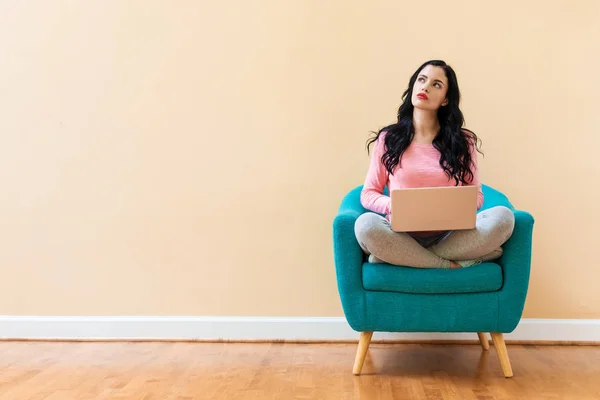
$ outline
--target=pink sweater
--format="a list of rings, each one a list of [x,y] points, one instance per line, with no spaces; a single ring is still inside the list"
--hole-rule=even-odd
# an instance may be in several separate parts
[[[455,179],[449,179],[439,164],[440,153],[432,144],[420,144],[413,141],[401,156],[402,167],[396,166],[393,175],[389,175],[385,167],[381,162],[381,158],[384,153],[384,142],[385,132],[383,132],[375,143],[370,164],[360,199],[362,204],[367,209],[382,214],[390,214],[391,198],[382,194],[384,186],[388,185],[388,191],[401,188],[455,186]],[[478,174],[477,161],[477,154],[472,145],[471,150],[473,179],[470,184],[479,186],[477,210],[481,209],[484,199]]]

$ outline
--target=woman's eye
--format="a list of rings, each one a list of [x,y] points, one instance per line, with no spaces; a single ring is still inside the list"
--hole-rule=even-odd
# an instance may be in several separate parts
[[[441,88],[441,85],[438,83],[437,82],[434,86],[438,88]]]

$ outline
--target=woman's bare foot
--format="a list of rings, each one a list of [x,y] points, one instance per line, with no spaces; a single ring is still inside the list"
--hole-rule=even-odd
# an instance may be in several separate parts
[[[451,265],[450,264],[450,269],[457,269],[462,268],[462,266],[456,262],[454,261],[450,261]]]

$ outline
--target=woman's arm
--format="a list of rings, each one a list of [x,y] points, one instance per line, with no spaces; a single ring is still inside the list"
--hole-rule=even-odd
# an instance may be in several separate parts
[[[363,207],[374,212],[385,215],[390,213],[391,209],[391,198],[383,194],[383,190],[389,179],[389,175],[385,167],[381,162],[381,156],[385,153],[384,144],[385,132],[382,132],[377,140],[374,144],[373,151],[369,167],[360,198]]]

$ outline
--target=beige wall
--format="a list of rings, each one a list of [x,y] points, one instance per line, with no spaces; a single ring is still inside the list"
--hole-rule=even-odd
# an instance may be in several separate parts
[[[600,318],[598,246],[599,162],[600,106],[600,2],[590,0],[574,6],[565,1],[447,2],[265,0],[228,2],[188,1],[58,1],[2,2],[0,14],[0,314],[29,315],[187,315],[342,316],[332,263],[331,223],[343,194],[363,181],[368,159],[363,146],[369,132],[393,121],[400,97],[413,70],[426,59],[443,58],[456,68],[464,97],[463,108],[469,126],[483,139],[486,158],[480,159],[483,181],[507,193],[516,207],[530,211],[536,218],[531,285],[524,316],[532,318]]]

